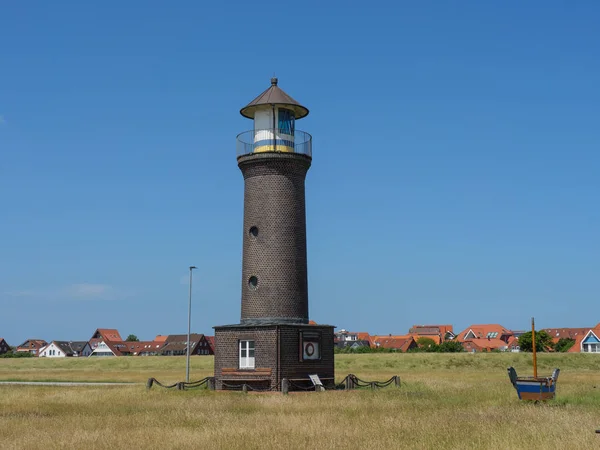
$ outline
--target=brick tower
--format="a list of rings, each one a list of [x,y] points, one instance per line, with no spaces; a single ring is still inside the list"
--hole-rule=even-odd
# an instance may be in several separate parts
[[[292,380],[292,386],[309,385],[309,375],[316,374],[325,382],[332,381],[334,376],[333,343],[333,325],[309,325],[307,269],[305,200],[305,178],[312,161],[312,137],[307,133],[295,129],[295,122],[308,115],[309,111],[278,87],[278,79],[272,78],[270,87],[240,111],[241,115],[254,121],[253,130],[237,135],[237,162],[244,178],[244,221],[241,302],[241,319],[239,324],[215,326],[215,380],[217,389],[233,389],[245,384],[257,389],[280,389],[283,377]]]

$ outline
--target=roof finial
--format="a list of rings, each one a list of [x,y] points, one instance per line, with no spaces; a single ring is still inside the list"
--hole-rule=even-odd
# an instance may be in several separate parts
[[[271,85],[273,86],[277,86],[278,82],[278,80],[274,75],[271,79]]]

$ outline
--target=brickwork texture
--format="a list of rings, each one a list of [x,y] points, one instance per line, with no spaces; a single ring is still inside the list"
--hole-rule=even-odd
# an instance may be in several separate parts
[[[308,303],[305,198],[305,177],[310,165],[310,158],[297,154],[262,153],[244,156],[237,159],[244,178],[244,224],[241,302],[241,323],[255,324],[276,322],[285,323],[308,323]]]

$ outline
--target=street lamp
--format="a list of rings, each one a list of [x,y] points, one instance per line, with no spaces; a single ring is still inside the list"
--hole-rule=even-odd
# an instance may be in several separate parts
[[[191,318],[191,313],[192,291],[192,271],[198,268],[195,266],[190,266],[189,269],[190,273],[189,274],[189,292],[188,315],[188,321],[187,344],[186,369],[186,382],[189,382],[190,366],[190,340]]]

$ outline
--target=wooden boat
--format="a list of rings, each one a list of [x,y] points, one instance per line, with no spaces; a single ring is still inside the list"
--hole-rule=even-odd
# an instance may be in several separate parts
[[[561,369],[555,368],[551,376],[538,376],[537,369],[537,363],[535,337],[535,326],[533,317],[532,319],[532,342],[533,364],[533,376],[518,376],[514,367],[508,367],[508,372],[509,378],[516,390],[520,400],[543,401],[555,398],[557,380]]]

